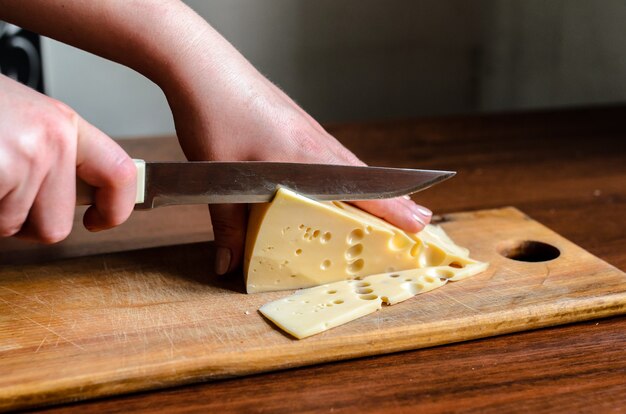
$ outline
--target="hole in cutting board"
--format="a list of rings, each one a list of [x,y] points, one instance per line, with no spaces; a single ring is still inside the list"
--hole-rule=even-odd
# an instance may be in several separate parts
[[[523,241],[516,241],[503,243],[498,249],[498,252],[505,257],[513,260],[525,262],[541,262],[553,260],[560,256],[560,250],[554,246],[538,241],[527,240]]]

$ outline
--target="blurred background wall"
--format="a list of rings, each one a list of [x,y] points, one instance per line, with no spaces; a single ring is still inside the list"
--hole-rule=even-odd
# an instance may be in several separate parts
[[[209,21],[267,76],[322,122],[399,118],[427,115],[626,102],[626,2],[618,0],[476,0],[471,2],[460,0],[316,0],[187,0],[188,4]],[[42,39],[45,88],[48,94],[69,104],[90,121],[112,136],[121,137],[170,134],[175,131],[164,96],[154,84],[131,70],[48,39]]]
[[[478,86],[480,96],[478,110],[494,110],[626,102],[626,2],[617,0],[550,0],[503,1],[493,0],[484,4],[485,22],[481,27],[481,57],[480,80]]]

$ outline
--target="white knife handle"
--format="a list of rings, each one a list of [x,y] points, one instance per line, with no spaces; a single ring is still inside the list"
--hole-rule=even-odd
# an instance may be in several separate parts
[[[77,177],[76,190],[76,205],[90,205],[94,204],[94,188],[89,185]],[[145,160],[133,159],[134,162],[137,169],[137,190],[135,204],[139,204],[144,202],[145,190]]]

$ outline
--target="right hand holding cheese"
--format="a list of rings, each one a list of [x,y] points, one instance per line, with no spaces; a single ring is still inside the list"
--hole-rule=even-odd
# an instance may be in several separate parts
[[[351,165],[360,166],[365,165],[281,90],[264,77],[229,44],[208,27],[209,43],[198,42],[198,47],[184,62],[194,62],[185,66],[185,75],[178,77],[175,85],[163,87],[173,112],[179,139],[187,157],[192,160],[267,161]],[[247,205],[210,205],[210,210],[217,250],[215,270],[219,274],[233,271],[241,265],[246,228]],[[430,220],[432,213],[409,199],[400,197],[395,199],[357,202],[353,204],[411,233],[420,231]]]
[[[0,74],[0,237],[15,237],[47,243],[58,242],[65,238],[72,228],[75,206],[76,175],[96,189],[95,196],[96,203],[85,212],[84,223],[89,230],[100,230],[121,224],[130,214],[134,206],[136,169],[133,162],[119,146],[104,134],[86,122],[67,106],[20,84]]]

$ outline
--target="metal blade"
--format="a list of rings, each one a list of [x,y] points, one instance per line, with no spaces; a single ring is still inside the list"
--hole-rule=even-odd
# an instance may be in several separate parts
[[[146,163],[146,191],[144,203],[136,206],[140,209],[169,205],[186,204],[247,203],[270,202],[278,186],[286,187],[303,195],[319,200],[361,200],[390,198],[410,194],[424,189],[453,176],[456,172],[444,171],[375,167],[362,167],[330,165],[264,162],[169,162],[165,163]]]

